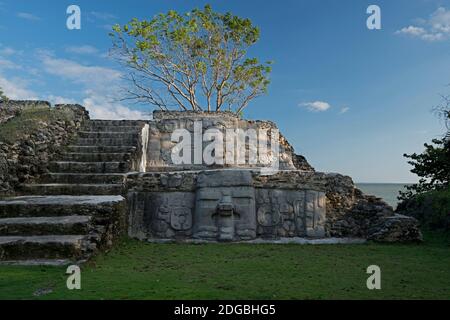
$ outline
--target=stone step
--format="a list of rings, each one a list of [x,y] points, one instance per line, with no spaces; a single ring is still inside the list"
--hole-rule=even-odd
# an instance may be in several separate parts
[[[21,191],[26,194],[35,195],[118,195],[122,193],[123,189],[123,184],[22,184],[21,187]]]
[[[91,146],[75,145],[71,145],[66,148],[67,152],[78,153],[132,153],[136,151],[137,147],[132,145],[116,146]]]
[[[93,126],[91,125],[87,125],[82,127],[82,130],[85,131],[107,132],[131,132],[140,133],[142,129],[142,125],[136,126],[113,126],[97,125]]]
[[[79,138],[91,138],[91,139],[95,138],[99,138],[106,139],[104,138],[119,139],[136,139],[139,137],[139,133],[134,131],[132,132],[108,132],[88,131],[79,131],[77,134]]]
[[[125,173],[130,171],[131,165],[129,162],[80,162],[60,161],[55,162],[51,162],[49,166],[50,172],[55,173]]]
[[[71,153],[65,153],[61,155],[61,160],[65,161],[80,162],[111,162],[109,161],[118,162],[122,162],[127,161],[131,159],[131,153],[75,153],[69,152]]]
[[[125,182],[126,176],[125,174],[113,174],[103,173],[99,174],[85,173],[48,173],[41,178],[41,183],[51,183],[74,184],[121,184]]]
[[[103,126],[112,127],[133,126],[143,126],[146,122],[147,121],[137,120],[90,120],[86,122],[85,121],[84,126],[89,127],[98,127],[100,126],[105,127]]]
[[[10,236],[0,237],[0,260],[19,260],[42,259],[56,259],[73,258],[78,259],[83,257],[87,254],[95,249],[89,246],[85,240],[85,236],[81,235],[49,235],[45,236]]]
[[[95,196],[89,195],[79,196],[57,195],[51,196],[26,196],[7,198],[0,201],[0,218],[28,217],[51,216],[82,215],[99,217],[110,216],[114,210],[118,210],[124,203],[124,198],[119,195]]]
[[[15,218],[6,218],[0,219],[0,236],[22,236],[31,235],[35,236],[48,235],[72,235],[87,234],[92,227],[90,224],[91,220],[91,216],[62,216],[58,217],[37,217]]]
[[[137,137],[135,138],[79,138],[76,140],[76,144],[82,146],[121,146],[136,145],[139,141]]]
[[[73,264],[77,262],[70,259],[29,259],[25,260],[11,260],[1,261],[0,259],[0,265],[17,266],[65,266]]]

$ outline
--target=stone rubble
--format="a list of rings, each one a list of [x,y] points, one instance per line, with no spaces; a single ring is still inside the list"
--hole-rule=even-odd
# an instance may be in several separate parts
[[[18,190],[19,186],[23,183],[37,181],[39,177],[48,172],[48,165],[50,161],[58,156],[63,148],[74,136],[81,126],[82,122],[88,118],[88,113],[84,108],[78,105],[56,105],[55,109],[60,110],[64,110],[73,114],[73,120],[69,121],[40,121],[38,129],[29,135],[24,135],[17,141],[12,144],[0,141],[0,194],[6,195],[11,194]],[[27,108],[40,107],[51,109],[48,102],[16,101],[8,101],[6,105],[0,104],[0,124],[7,121],[20,114],[21,111]]]

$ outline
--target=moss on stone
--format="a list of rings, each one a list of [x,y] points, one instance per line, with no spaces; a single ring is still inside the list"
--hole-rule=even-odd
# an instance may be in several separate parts
[[[58,109],[41,105],[28,107],[20,111],[18,115],[12,118],[8,121],[0,125],[0,142],[13,143],[31,134],[39,128],[48,124],[49,123],[57,121],[70,121],[74,119],[74,113],[67,109]]]

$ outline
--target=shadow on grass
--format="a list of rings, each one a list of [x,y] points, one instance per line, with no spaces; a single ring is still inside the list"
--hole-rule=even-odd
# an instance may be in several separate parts
[[[151,244],[125,238],[109,252],[100,255],[82,267],[81,290],[70,291],[66,287],[65,267],[38,267],[0,266],[0,299],[7,299],[448,299],[450,294],[450,251],[448,235],[425,233],[425,243],[418,245],[394,244],[332,245],[214,244]],[[371,291],[366,288],[367,267],[374,264],[380,266],[382,274],[382,289]]]

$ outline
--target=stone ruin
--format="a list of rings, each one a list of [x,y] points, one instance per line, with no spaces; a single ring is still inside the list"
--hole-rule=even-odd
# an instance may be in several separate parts
[[[127,176],[129,211],[129,235],[141,239],[193,239],[217,241],[245,241],[257,239],[304,238],[357,237],[382,241],[418,241],[421,236],[414,219],[394,214],[392,208],[379,198],[367,196],[355,188],[350,178],[339,175],[316,172],[302,156],[296,155],[292,147],[283,136],[279,135],[279,169],[275,174],[266,175],[262,173],[260,164],[229,165],[224,161],[222,165],[208,165],[203,163],[194,165],[174,164],[171,159],[171,152],[178,141],[172,141],[171,136],[175,129],[185,129],[194,135],[195,122],[200,122],[204,134],[209,128],[232,129],[265,129],[270,131],[278,128],[273,122],[244,120],[230,113],[180,112],[167,112],[155,111],[153,118],[149,123],[149,136],[146,157],[146,172],[131,173]],[[248,151],[253,147],[247,144],[244,148]]]
[[[99,250],[106,250],[121,234],[148,241],[210,241],[229,242],[234,241],[307,242],[316,239],[338,243],[345,239],[365,239],[390,242],[409,242],[422,240],[417,221],[413,218],[397,214],[382,199],[364,194],[355,187],[350,177],[334,174],[316,172],[303,156],[296,155],[292,147],[273,122],[244,120],[229,112],[212,113],[187,111],[153,112],[153,120],[90,120],[84,108],[78,105],[59,105],[65,110],[72,110],[79,119],[68,125],[58,124],[58,132],[65,126],[76,133],[58,137],[58,143],[53,142],[51,135],[38,133],[24,139],[26,156],[22,156],[22,148],[3,143],[0,154],[0,164],[4,163],[11,174],[0,172],[2,177],[14,176],[10,158],[21,159],[39,158],[47,170],[29,170],[34,166],[29,166],[19,185],[12,190],[4,189],[0,205],[0,261],[33,260],[50,263],[64,259],[78,260],[87,258]],[[277,157],[273,157],[273,150],[269,147],[264,163],[247,161],[237,164],[221,161],[210,164],[202,159],[193,163],[174,163],[172,153],[178,142],[171,136],[177,128],[194,135],[200,124],[201,135],[213,127],[224,133],[227,129],[266,130],[270,147],[277,142]],[[58,145],[58,152],[49,153],[39,140],[46,136],[45,145]],[[244,139],[244,149],[247,157],[257,146]],[[214,151],[216,158],[226,160],[230,151],[227,146],[222,154]],[[268,173],[263,170],[273,166],[275,160],[279,170]],[[201,140],[201,150],[209,144]]]

